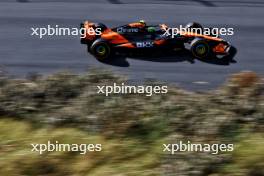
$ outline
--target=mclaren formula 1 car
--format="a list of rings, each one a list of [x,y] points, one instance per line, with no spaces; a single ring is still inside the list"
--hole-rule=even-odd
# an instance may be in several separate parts
[[[148,25],[142,20],[140,21],[113,28],[109,28],[105,25],[101,23],[94,23],[86,21],[80,25],[82,29],[86,29],[81,38],[81,43],[87,45],[88,51],[92,54],[99,60],[108,60],[112,58],[112,56],[118,53],[140,53],[162,51],[162,52],[169,51],[177,51],[182,49],[189,50],[195,58],[205,59],[213,57],[221,58],[222,57],[229,54],[229,50],[231,46],[228,42],[218,37],[211,35],[205,35],[192,32],[181,31],[177,31],[177,34],[168,31],[170,28],[165,24],[153,25]],[[185,26],[186,29],[203,29],[199,23],[190,23]],[[95,32],[91,33],[92,28]]]

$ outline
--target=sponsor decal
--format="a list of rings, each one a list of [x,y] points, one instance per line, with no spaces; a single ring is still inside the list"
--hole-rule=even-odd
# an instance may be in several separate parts
[[[149,48],[153,47],[153,44],[155,44],[151,41],[147,41],[145,42],[137,42],[136,44],[137,48]]]
[[[117,32],[120,33],[138,33],[139,31],[139,29],[137,28],[127,28],[119,27],[121,28],[117,28]]]

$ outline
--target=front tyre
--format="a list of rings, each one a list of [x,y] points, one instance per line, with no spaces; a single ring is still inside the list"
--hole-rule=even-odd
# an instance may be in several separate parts
[[[97,41],[96,41],[91,45],[90,50],[91,52],[98,60],[105,61],[109,59],[111,55],[111,49],[108,43],[104,41],[99,41],[101,40]]]
[[[210,47],[208,43],[204,40],[200,39],[201,40],[194,40],[191,44],[191,51],[194,57],[201,59],[204,59],[209,57],[211,52],[210,49]]]

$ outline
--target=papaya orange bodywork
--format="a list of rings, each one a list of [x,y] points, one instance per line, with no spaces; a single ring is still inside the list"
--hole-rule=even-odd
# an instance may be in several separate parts
[[[158,40],[154,41],[154,44],[159,45],[161,45],[165,43],[167,41],[162,39],[160,40]]]
[[[124,37],[118,33],[113,31],[109,31],[104,33],[101,35],[101,38],[106,40],[113,44],[115,44],[128,43],[129,41]]]
[[[87,21],[85,21],[84,24],[84,29],[86,29],[86,33],[87,32],[85,36],[85,39],[90,40],[92,40],[96,37],[95,33],[94,35],[88,34],[87,30],[88,31],[90,31],[88,30],[94,26],[94,23],[91,23]]]
[[[137,48],[131,43],[127,43],[119,45],[119,47],[132,48]]]
[[[225,51],[227,47],[227,46],[222,43],[219,43],[218,45],[213,48],[213,51],[217,53],[225,53]]]
[[[130,27],[138,28],[142,28],[145,27],[145,24],[139,23],[140,22],[137,22],[128,24]]]
[[[220,42],[218,41],[223,41],[223,39],[218,38],[206,35],[199,34],[190,32],[180,32],[180,35],[183,35],[189,37],[199,37],[204,38],[210,40],[217,41]]]

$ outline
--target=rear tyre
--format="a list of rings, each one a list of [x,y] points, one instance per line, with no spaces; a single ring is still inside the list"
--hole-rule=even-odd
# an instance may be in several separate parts
[[[92,44],[90,48],[90,52],[99,60],[104,61],[108,60],[110,58],[111,54],[112,53],[111,48],[107,42],[100,40],[95,41],[93,44]]]
[[[191,51],[194,57],[201,59],[205,59],[209,57],[211,54],[211,50],[209,45],[206,41],[201,39],[196,39],[198,40],[194,40],[191,44]]]

